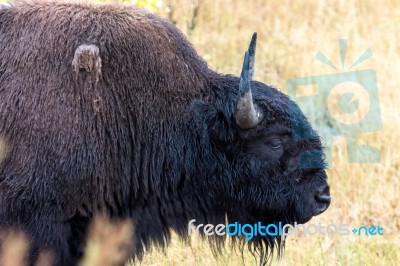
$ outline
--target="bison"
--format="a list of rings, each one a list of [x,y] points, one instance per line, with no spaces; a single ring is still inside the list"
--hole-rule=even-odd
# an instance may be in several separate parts
[[[137,8],[118,5],[31,1],[17,1],[0,8],[0,134],[7,146],[7,152],[0,165],[0,227],[22,230],[31,240],[29,260],[33,265],[42,251],[52,252],[54,265],[75,265],[82,255],[88,225],[99,213],[111,219],[129,219],[134,224],[133,243],[130,252],[131,258],[141,258],[145,249],[154,245],[167,246],[172,230],[186,240],[188,222],[219,224],[228,221],[243,223],[303,223],[324,211],[330,202],[322,145],[319,137],[295,103],[276,88],[252,80],[255,62],[256,34],[252,39],[245,56],[241,76],[220,74],[210,69],[179,30],[170,22]],[[246,244],[258,253],[262,261],[275,250],[280,251],[285,242],[278,236],[258,236],[247,242],[239,236],[233,241],[242,247]],[[221,250],[223,238],[214,235],[209,241],[216,250]],[[307,168],[300,165],[300,156],[315,166]],[[296,138],[296,133],[308,138]]]

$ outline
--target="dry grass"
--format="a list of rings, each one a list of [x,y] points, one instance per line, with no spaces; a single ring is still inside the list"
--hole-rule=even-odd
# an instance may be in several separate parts
[[[27,238],[23,234],[9,230],[0,232],[0,265],[4,265],[6,266],[10,265],[17,266],[24,266],[26,263],[24,255],[27,251],[29,246]]]
[[[129,221],[119,221],[112,223],[101,217],[98,217],[94,222],[89,232],[89,239],[87,244],[85,256],[79,266],[111,265],[119,265],[120,263],[125,261],[128,256],[129,248],[133,245],[132,240],[133,239],[132,234],[133,230],[132,225]]]
[[[374,69],[377,74],[383,126],[382,131],[365,134],[360,141],[380,148],[382,157],[380,164],[348,164],[345,139],[338,137],[333,153],[333,165],[329,172],[329,178],[333,200],[331,206],[323,215],[313,218],[312,222],[325,224],[378,225],[384,227],[384,236],[367,237],[347,236],[301,236],[288,238],[285,258],[272,263],[280,265],[396,265],[400,260],[400,204],[400,181],[399,176],[400,160],[399,125],[400,106],[399,108],[400,94],[398,90],[400,67],[400,37],[398,29],[400,22],[400,6],[396,0],[388,0],[380,3],[371,0],[361,1],[351,0],[329,1],[273,1],[255,0],[246,2],[238,0],[200,1],[164,0],[158,13],[175,21],[179,28],[185,33],[201,55],[215,70],[225,73],[239,73],[245,48],[253,31],[258,31],[259,37],[255,75],[257,79],[285,90],[286,80],[290,78],[335,73],[334,70],[313,59],[318,50],[325,54],[335,65],[340,65],[338,38],[349,38],[347,64],[351,63],[369,47],[375,55],[354,69]],[[148,252],[140,265],[242,265],[243,261],[240,255],[228,249],[223,255],[216,259],[207,245],[194,236],[189,247],[174,237],[168,250]],[[244,261],[248,266],[256,263],[250,254],[245,253]],[[198,14],[193,18],[196,8]],[[90,253],[96,252],[89,248]]]

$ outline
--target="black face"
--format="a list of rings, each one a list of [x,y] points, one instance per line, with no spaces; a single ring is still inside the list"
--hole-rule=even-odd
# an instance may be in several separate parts
[[[292,224],[296,222],[303,223],[326,210],[330,203],[329,187],[326,178],[324,156],[320,139],[296,104],[288,99],[285,95],[275,89],[254,81],[252,87],[254,103],[263,111],[263,119],[256,127],[248,129],[236,128],[238,140],[226,146],[225,151],[235,163],[234,169],[238,176],[234,188],[226,201],[237,206],[232,207],[228,217],[233,221],[248,223],[262,222],[267,224],[280,222]]]

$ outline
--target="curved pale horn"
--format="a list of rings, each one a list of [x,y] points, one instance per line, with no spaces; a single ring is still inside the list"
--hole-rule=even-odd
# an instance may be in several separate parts
[[[237,124],[240,128],[247,129],[255,127],[262,119],[262,113],[256,104],[253,103],[251,88],[251,82],[253,77],[254,71],[255,53],[256,47],[257,33],[254,33],[248,49],[245,53],[244,59],[243,66],[240,79],[239,88],[238,98],[234,117]]]

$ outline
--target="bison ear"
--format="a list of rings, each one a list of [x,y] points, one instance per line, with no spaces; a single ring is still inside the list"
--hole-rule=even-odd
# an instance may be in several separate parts
[[[235,136],[236,129],[232,126],[231,119],[232,116],[225,110],[221,110],[211,103],[206,103],[200,100],[194,100],[191,105],[190,108],[194,116],[193,115],[194,120],[192,124],[201,128],[196,128],[201,131],[203,135],[209,135],[212,139],[217,140],[224,142],[228,142],[233,140]]]

